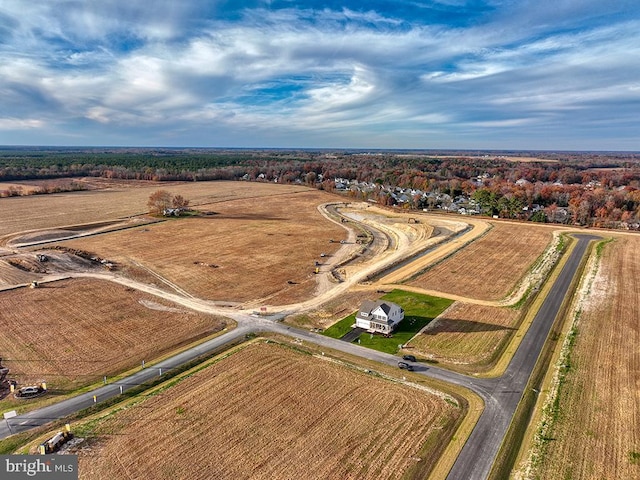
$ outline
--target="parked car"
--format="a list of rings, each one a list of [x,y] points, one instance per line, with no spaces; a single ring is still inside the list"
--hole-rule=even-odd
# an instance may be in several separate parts
[[[408,361],[412,362],[416,362],[417,361],[415,356],[413,355],[403,355],[402,359]]]
[[[38,387],[34,386],[26,386],[28,387],[24,387],[19,390],[19,394],[22,396],[26,396],[33,395],[40,393],[40,389]]]

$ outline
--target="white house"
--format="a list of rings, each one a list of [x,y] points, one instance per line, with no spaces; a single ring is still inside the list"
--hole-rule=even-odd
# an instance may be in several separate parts
[[[370,301],[368,300],[363,302],[356,316],[356,326],[367,330],[372,333],[376,332],[386,334],[390,334],[404,317],[404,310],[398,305],[394,303],[386,301]]]

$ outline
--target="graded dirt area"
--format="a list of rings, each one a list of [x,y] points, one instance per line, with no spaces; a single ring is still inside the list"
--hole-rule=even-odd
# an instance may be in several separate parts
[[[312,296],[316,289],[315,262],[320,261],[322,270],[329,257],[321,258],[321,253],[331,254],[341,247],[339,242],[329,243],[330,239],[339,240],[347,236],[346,230],[322,216],[316,206],[336,198],[322,192],[307,189],[303,192],[272,195],[200,205],[201,211],[210,212],[205,218],[197,217],[172,218],[157,224],[63,242],[65,246],[81,249],[115,261],[124,268],[128,265],[139,269],[144,266],[193,295],[203,298],[228,302],[264,301],[273,304],[291,303]],[[240,187],[252,185],[239,183]],[[135,276],[135,269],[128,274]]]
[[[640,478],[640,362],[640,236],[620,236],[604,247],[600,268],[585,302],[582,307],[573,349],[570,354],[570,368],[561,387],[558,421],[547,436],[551,439],[543,457],[536,478],[606,479],[625,479]]]
[[[79,467],[82,479],[142,478],[237,479],[389,479],[408,477],[423,478],[436,460],[429,455],[449,439],[451,425],[462,410],[450,399],[368,374],[329,360],[312,356],[273,342],[259,342],[245,347],[166,390],[94,424],[86,446],[80,448]]]
[[[412,353],[417,356],[434,360],[443,365],[452,365],[459,369],[475,369],[487,365],[492,361],[497,350],[515,329],[521,311],[507,307],[498,307],[456,302],[439,317],[430,324],[410,341],[405,353]]]
[[[505,298],[550,243],[553,236],[552,228],[528,224],[493,222],[493,228],[483,236],[407,283],[420,288],[484,300],[497,300]]]
[[[160,299],[124,287],[114,283],[88,279],[84,280],[66,280],[44,284],[37,288],[22,288],[0,292],[0,356],[10,369],[10,376],[22,384],[45,381],[50,388],[67,390],[101,380],[103,375],[109,376],[140,364],[143,359],[151,360],[178,347],[219,331],[226,327],[223,319],[187,310]]]

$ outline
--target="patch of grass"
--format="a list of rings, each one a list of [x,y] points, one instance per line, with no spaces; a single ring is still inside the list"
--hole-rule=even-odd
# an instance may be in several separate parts
[[[351,326],[355,323],[355,319],[357,312],[354,313],[336,323],[322,332],[323,334],[332,338],[340,338],[350,331],[351,331]]]
[[[380,298],[399,304],[405,311],[405,318],[389,338],[377,334],[373,335],[365,333],[360,336],[359,341],[360,345],[387,353],[395,354],[398,350],[398,346],[407,342],[432,320],[452,304],[453,300],[436,297],[395,289]],[[351,326],[355,324],[356,311],[325,330],[322,334],[334,338],[340,338],[351,330]]]
[[[635,464],[640,464],[640,452],[636,451],[630,451],[628,455],[629,456],[629,460],[631,463],[632,464],[637,465]]]
[[[19,433],[21,434],[16,434],[2,440],[0,440],[0,454],[6,455],[15,452],[19,448],[26,443],[29,438],[29,433]]]
[[[613,238],[609,238],[607,239],[599,242],[596,246],[596,259],[599,261],[601,258],[604,247],[609,243],[613,242],[614,240]]]
[[[398,304],[405,310],[405,318],[398,326],[390,338],[377,334],[373,335],[365,333],[361,335],[359,339],[360,345],[380,351],[393,354],[397,353],[399,346],[406,343],[423,328],[452,304],[453,300],[430,296],[396,289],[382,297],[383,300],[388,300]]]

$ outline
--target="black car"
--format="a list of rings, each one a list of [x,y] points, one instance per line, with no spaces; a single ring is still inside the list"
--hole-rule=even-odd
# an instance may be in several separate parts
[[[403,360],[414,362],[416,362],[417,361],[415,356],[413,355],[403,355]]]

